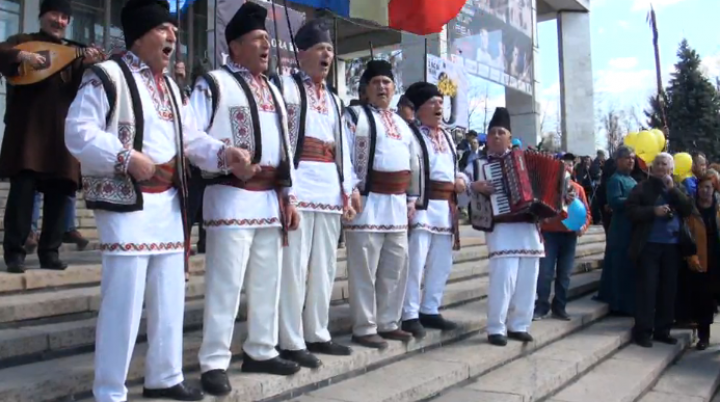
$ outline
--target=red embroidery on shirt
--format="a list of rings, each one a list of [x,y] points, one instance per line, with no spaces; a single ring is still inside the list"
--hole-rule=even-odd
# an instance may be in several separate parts
[[[380,110],[381,120],[383,124],[385,131],[387,137],[398,140],[401,139],[400,131],[395,122],[394,117],[395,113],[389,110]]]

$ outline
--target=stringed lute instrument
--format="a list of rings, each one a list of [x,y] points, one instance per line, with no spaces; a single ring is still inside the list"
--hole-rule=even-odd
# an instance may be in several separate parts
[[[40,67],[35,68],[25,61],[21,62],[18,71],[18,75],[10,77],[6,77],[9,83],[13,85],[30,85],[44,80],[54,75],[78,59],[84,57],[88,48],[86,47],[74,47],[50,42],[40,41],[30,41],[16,45],[13,49],[39,54],[45,58],[45,62]]]

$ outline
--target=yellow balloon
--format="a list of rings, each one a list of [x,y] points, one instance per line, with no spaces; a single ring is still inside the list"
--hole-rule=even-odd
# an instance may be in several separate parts
[[[649,152],[637,153],[636,155],[645,162],[648,166],[652,163],[656,156],[659,152],[657,152],[651,151],[653,152]]]
[[[642,131],[637,134],[637,138],[634,146],[636,154],[650,154],[653,156],[659,152],[658,149],[656,137],[652,133],[648,131]]]
[[[657,129],[653,129],[649,131],[655,136],[657,142],[658,148],[658,152],[663,152],[666,148],[666,139],[664,134],[661,130]]]
[[[637,138],[637,134],[639,133],[633,132],[627,134],[624,138],[624,145],[626,145],[634,148]]]
[[[674,175],[678,176],[681,180],[687,177],[692,174],[692,158],[690,154],[683,152],[675,154],[673,157],[674,161]]]

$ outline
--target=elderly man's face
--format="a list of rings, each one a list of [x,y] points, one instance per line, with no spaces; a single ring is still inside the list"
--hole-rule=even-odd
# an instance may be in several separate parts
[[[367,92],[369,102],[381,109],[387,109],[395,93],[395,84],[391,78],[384,76],[375,76],[370,81],[366,89],[366,94]]]
[[[65,36],[66,30],[70,22],[70,17],[62,12],[56,11],[49,11],[40,16],[40,25],[43,31],[61,40]]]
[[[698,156],[694,159],[692,168],[693,174],[697,177],[701,176],[705,174],[707,170],[707,164],[706,159],[702,156]]]
[[[671,159],[667,157],[663,156],[661,157],[657,157],[653,160],[652,169],[652,175],[659,178],[664,178],[664,177],[672,174],[673,170],[673,163]]]

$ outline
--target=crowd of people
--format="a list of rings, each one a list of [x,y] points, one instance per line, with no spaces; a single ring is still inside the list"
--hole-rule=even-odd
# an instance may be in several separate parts
[[[9,271],[22,273],[36,190],[44,194],[44,225],[38,248],[42,268],[65,269],[57,251],[69,226],[64,222],[68,203],[82,181],[85,202],[95,215],[102,254],[101,301],[96,334],[94,396],[100,402],[127,401],[125,382],[143,311],[147,312],[148,338],[144,397],[191,401],[230,393],[231,346],[243,288],[247,299],[248,335],[242,347],[242,372],[288,375],[323,365],[318,355],[350,356],[352,347],[334,342],[328,328],[339,238],[345,233],[353,345],[384,350],[390,340],[405,342],[425,337],[427,329],[449,331],[458,327],[439,312],[452,264],[452,251],[460,248],[458,195],[467,194],[478,200],[476,213],[493,223],[485,232],[489,262],[487,341],[502,348],[509,340],[531,342],[531,322],[549,317],[568,321],[567,296],[577,241],[595,219],[608,223],[608,243],[600,297],[614,313],[636,315],[635,341],[649,347],[652,340],[673,343],[668,331],[682,310],[683,320],[700,326],[700,347],[706,347],[714,310],[714,289],[706,278],[714,278],[720,214],[716,196],[718,174],[705,172],[703,156],[696,156],[696,175],[680,185],[671,181],[672,157],[659,153],[649,169],[637,171],[633,149],[621,148],[607,162],[601,153],[595,161],[565,153],[557,156],[572,179],[562,201],[566,205],[579,198],[588,214],[578,231],[564,226],[565,213],[541,220],[527,211],[501,222],[487,206],[496,188],[480,167],[512,152],[511,116],[505,108],[496,109],[482,144],[470,136],[458,147],[442,125],[443,96],[435,85],[418,81],[407,88],[396,111],[390,107],[396,88],[391,64],[378,59],[368,62],[361,78],[362,98],[347,107],[325,82],[335,57],[329,26],[324,20],[308,20],[293,37],[300,66],[291,76],[268,76],[271,40],[266,30],[267,10],[249,1],[242,5],[225,28],[230,58],[220,69],[192,71],[191,85],[178,85],[167,70],[177,41],[175,22],[166,0],[128,0],[120,17],[128,50],[107,60],[93,47],[60,73],[38,84],[10,87],[0,173],[12,183],[5,220],[5,258]],[[191,226],[200,218],[206,231],[202,239],[206,262],[203,337],[199,353],[202,391],[186,384],[182,370],[184,302]],[[43,0],[38,33],[17,35],[0,45],[0,72],[6,76],[18,75],[21,62],[40,67],[45,61],[42,55],[13,48],[21,42],[40,41],[77,46],[63,39],[73,11],[68,0]],[[38,118],[51,104],[58,120]],[[33,145],[30,159],[30,139],[42,136],[47,147]],[[184,70],[175,64],[175,76],[184,77]]]

